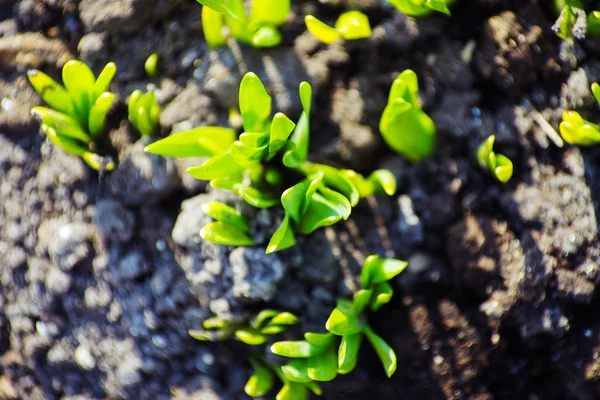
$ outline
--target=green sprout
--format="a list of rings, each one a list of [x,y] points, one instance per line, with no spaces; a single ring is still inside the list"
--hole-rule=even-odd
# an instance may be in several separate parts
[[[448,7],[454,0],[386,0],[401,12],[409,16],[417,17],[426,15],[433,11],[438,11],[450,15],[450,12]]]
[[[290,0],[253,0],[249,16],[246,16],[243,0],[196,0],[203,5],[202,16],[202,22],[203,30],[207,44],[212,48],[217,48],[227,43],[227,37],[224,31],[224,27],[229,28],[229,34],[235,39],[258,48],[271,47],[277,46],[282,40],[278,27],[284,24],[290,9]]]
[[[139,131],[142,136],[152,136],[156,134],[159,126],[160,107],[159,106],[154,92],[150,92],[143,94],[141,90],[135,90],[130,96],[128,104],[128,118],[135,128]]]
[[[495,139],[495,135],[490,135],[479,147],[477,153],[477,158],[479,163],[482,168],[488,169],[497,180],[503,183],[508,182],[512,176],[513,172],[513,164],[511,160],[505,156],[494,152],[493,147]]]
[[[432,153],[436,142],[436,130],[434,122],[421,108],[418,97],[418,82],[417,75],[411,70],[406,70],[398,75],[391,88],[387,105],[380,119],[380,131],[385,141],[390,148],[414,162],[418,161]]]
[[[600,126],[582,118],[580,114],[572,110],[568,110],[563,113],[562,120],[559,126],[559,130],[564,140],[568,143],[576,145],[589,146],[600,142]],[[600,85],[595,82],[591,86],[591,90],[597,102],[600,103]]]
[[[371,27],[368,17],[360,11],[349,11],[340,15],[335,25],[335,28],[330,27],[312,15],[305,16],[305,23],[309,32],[322,42],[326,44],[331,44],[343,37],[344,40],[354,40],[368,38],[371,34]]]
[[[159,57],[157,53],[154,53],[149,56],[145,62],[144,67],[147,75],[151,78],[156,78],[158,75],[158,65]]]
[[[269,208],[280,205],[285,210],[285,216],[267,246],[266,252],[270,253],[291,247],[296,244],[295,234],[311,234],[318,228],[332,225],[339,221],[348,219],[352,209],[361,199],[377,193],[393,195],[396,189],[395,177],[388,170],[376,170],[367,178],[351,170],[340,169],[307,161],[309,145],[312,87],[306,82],[301,83],[299,90],[303,111],[296,124],[283,113],[277,113],[271,118],[271,99],[260,79],[254,73],[247,73],[242,80],[239,92],[239,102],[244,132],[238,137],[232,129],[217,127],[202,127],[175,134],[147,146],[145,150],[151,153],[179,157],[210,157],[205,163],[187,170],[190,175],[201,180],[209,180],[212,187],[233,191],[246,202],[256,208]],[[211,203],[205,207],[205,212],[215,220],[201,231],[201,237],[214,243],[226,245],[252,245],[249,228],[242,216],[233,209]]]
[[[331,313],[326,323],[327,333],[318,333],[308,332],[304,334],[304,340],[276,342],[271,346],[271,351],[278,355],[293,359],[281,367],[283,374],[289,381],[306,384],[333,380],[337,375],[350,373],[357,365],[359,351],[364,337],[369,342],[379,357],[388,378],[393,375],[397,366],[397,359],[394,351],[368,324],[366,308],[373,312],[391,300],[394,291],[388,282],[407,267],[407,262],[393,259],[382,259],[372,254],[365,260],[360,278],[361,288],[354,296],[353,301],[341,298],[337,302],[337,306]]]
[[[115,99],[115,95],[107,91],[116,71],[116,64],[108,63],[97,78],[86,64],[76,60],[71,60],[65,64],[62,70],[62,76],[64,87],[42,72],[37,70],[29,70],[28,75],[29,81],[42,98],[51,108],[41,107],[34,107],[31,111],[32,115],[41,121],[41,127],[43,131],[53,143],[72,155],[81,156],[88,165],[96,170],[104,169],[111,170],[115,167],[114,163],[103,158],[101,154],[101,141],[105,128],[106,117]]]
[[[552,28],[559,37],[563,39],[571,39],[576,38],[581,40],[585,38],[587,30],[587,15],[582,2],[578,0],[557,0],[555,3],[555,8],[561,13]]]

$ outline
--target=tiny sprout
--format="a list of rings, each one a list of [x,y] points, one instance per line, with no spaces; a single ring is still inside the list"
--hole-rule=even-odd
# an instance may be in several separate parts
[[[380,119],[380,131],[387,145],[413,162],[418,161],[432,153],[436,140],[436,130],[434,122],[421,108],[418,97],[418,84],[417,75],[411,70],[404,70],[394,81],[389,94],[388,103]]]
[[[513,165],[512,161],[502,154],[498,154],[493,151],[493,147],[495,139],[495,135],[490,135],[479,147],[477,153],[477,158],[481,167],[489,170],[499,182],[505,183],[509,181],[513,173]]]
[[[409,16],[417,17],[426,15],[433,11],[438,11],[449,15],[450,13],[448,6],[454,1],[452,0],[386,0],[401,12]]]
[[[568,143],[576,145],[589,146],[600,142],[600,126],[583,119],[580,114],[572,110],[563,112],[562,121],[559,126],[559,130],[564,140]],[[597,102],[600,103],[600,85],[595,82],[591,86],[591,90]]]
[[[145,62],[144,67],[147,75],[151,78],[156,78],[158,75],[158,65],[159,57],[157,53],[154,53],[149,56]]]
[[[42,72],[37,70],[29,70],[28,75],[29,81],[42,98],[51,108],[41,107],[34,107],[30,112],[40,120],[42,129],[53,143],[63,149],[67,153],[82,157],[87,164],[94,169],[113,170],[115,165],[103,157],[98,153],[107,115],[115,99],[115,95],[107,91],[116,71],[116,64],[108,63],[97,78],[86,64],[76,60],[71,60],[64,65],[62,72],[64,87]]]
[[[393,290],[388,281],[403,271],[407,266],[406,262],[393,259],[381,259],[377,256],[371,254],[364,263],[360,278],[361,288],[355,295],[353,301],[341,298],[337,302],[337,306],[331,313],[326,323],[327,333],[308,332],[304,334],[304,340],[275,342],[271,347],[271,351],[280,356],[293,359],[281,367],[284,377],[290,381],[306,384],[317,381],[331,381],[338,375],[350,373],[356,367],[360,348],[364,336],[374,349],[381,361],[387,376],[391,377],[397,368],[397,361],[395,352],[381,337],[377,335],[367,323],[366,308],[375,311],[391,300]]]
[[[141,90],[136,90],[130,95],[128,106],[128,116],[129,120],[142,136],[152,136],[156,134],[159,124],[160,109],[154,92],[151,92],[143,94]]]
[[[233,246],[244,246],[253,245],[254,241],[250,236],[251,229],[249,224],[238,210],[219,202],[214,201],[201,206],[204,213],[214,219],[215,221],[203,227],[200,232],[201,237],[214,243]]]
[[[305,23],[308,30],[323,43],[330,44],[341,38],[345,40],[354,40],[368,38],[371,34],[371,27],[367,16],[359,11],[351,11],[341,14],[336,23],[334,28],[327,25],[312,15],[305,16]]]
[[[203,5],[202,16],[202,23],[204,35],[209,47],[216,48],[226,44],[227,38],[223,32],[223,28],[227,26],[232,37],[258,48],[278,46],[282,39],[278,27],[284,24],[291,7],[290,0],[253,0],[249,17],[245,12],[243,0],[230,0],[226,2],[222,0],[196,0]]]

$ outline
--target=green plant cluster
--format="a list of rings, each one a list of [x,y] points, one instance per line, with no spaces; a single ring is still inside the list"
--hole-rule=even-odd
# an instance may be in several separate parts
[[[188,168],[188,173],[197,179],[208,180],[213,187],[233,191],[249,204],[257,208],[268,208],[281,205],[285,211],[285,217],[271,238],[266,251],[270,253],[291,247],[296,243],[295,234],[308,234],[321,227],[328,226],[349,218],[352,209],[361,199],[377,192],[393,195],[396,189],[395,177],[388,170],[377,170],[367,178],[351,170],[340,169],[308,161],[312,88],[308,83],[302,82],[299,89],[303,112],[296,124],[283,113],[277,113],[271,118],[271,99],[261,81],[254,73],[247,73],[241,81],[239,93],[239,102],[244,131],[238,138],[234,130],[218,127],[202,127],[174,134],[146,147],[146,151],[156,154],[178,157],[210,157],[203,165]],[[218,244],[241,245],[252,244],[248,228],[241,215],[234,210],[220,211],[218,215],[215,204],[214,222],[201,231],[203,238]]]
[[[556,12],[559,14],[558,18],[552,28],[561,39],[575,39],[583,40],[587,35],[596,36],[600,35],[600,11],[593,11],[591,7],[597,7],[600,5],[596,1],[582,0],[555,0],[554,4]]]
[[[204,35],[207,43],[211,48],[216,48],[227,43],[227,34],[223,31],[226,26],[231,36],[237,40],[259,48],[277,46],[282,40],[278,27],[284,24],[290,9],[290,0],[252,0],[250,15],[246,16],[243,0],[196,0],[203,5],[202,16],[202,23]]]
[[[51,108],[41,107],[34,107],[30,112],[41,121],[41,128],[51,141],[68,153],[82,157],[89,166],[97,170],[101,169],[110,170],[114,168],[114,163],[104,160],[102,138],[105,128],[106,117],[116,97],[113,93],[108,92],[109,86],[116,72],[116,64],[108,63],[97,78],[87,65],[77,60],[71,60],[65,64],[62,70],[62,76],[64,87],[42,72],[37,70],[30,70],[28,74],[29,81],[42,98]]]
[[[576,145],[589,146],[600,142],[600,125],[595,124],[582,118],[580,114],[572,110],[563,112],[562,121],[559,126],[559,130],[564,140],[568,143]],[[594,82],[591,86],[591,90],[597,102],[600,103],[600,85]]]
[[[128,116],[129,120],[142,136],[153,136],[157,133],[159,125],[159,119],[161,110],[159,106],[154,92],[142,93],[142,90],[135,90],[130,96],[128,106]]]
[[[331,44],[342,38],[345,40],[355,40],[368,38],[371,34],[371,27],[368,17],[363,13],[359,11],[349,11],[340,15],[336,23],[334,28],[327,25],[312,15],[305,16],[305,23],[309,32],[322,42],[326,44]]]
[[[436,130],[434,122],[421,108],[418,96],[418,78],[413,70],[405,70],[394,80],[390,92],[387,105],[380,119],[380,131],[384,140],[390,148],[414,162],[426,157],[433,152],[436,140]]]
[[[477,153],[477,158],[481,167],[487,169],[500,182],[505,183],[509,181],[513,173],[513,164],[511,160],[505,156],[494,152],[493,147],[495,139],[495,135],[490,135],[479,147]]]
[[[271,353],[293,359],[282,366],[268,362],[260,353],[255,353],[248,358],[254,370],[245,387],[245,393],[252,397],[263,396],[273,389],[277,377],[283,385],[276,397],[277,400],[299,400],[308,399],[309,390],[320,396],[321,392],[318,382],[332,381],[337,375],[350,373],[357,365],[359,351],[364,338],[369,342],[379,357],[388,378],[396,371],[397,359],[394,351],[369,325],[367,315],[368,311],[375,312],[390,301],[394,292],[388,281],[402,272],[407,266],[406,262],[394,259],[382,259],[375,255],[371,255],[366,259],[361,272],[360,280],[361,288],[354,296],[353,301],[340,298],[326,323],[326,333],[305,332],[303,340],[274,342],[270,347]],[[297,322],[297,318],[290,313],[267,309],[262,311],[248,324],[242,321],[227,322],[217,318],[210,318],[203,322],[205,330],[191,330],[190,335],[198,340],[207,341],[227,340],[234,337],[253,347],[267,343],[272,335],[280,334]]]
[[[454,0],[386,0],[404,14],[415,17],[423,16],[428,14],[433,11],[438,11],[449,15],[450,13],[448,6],[453,3]]]

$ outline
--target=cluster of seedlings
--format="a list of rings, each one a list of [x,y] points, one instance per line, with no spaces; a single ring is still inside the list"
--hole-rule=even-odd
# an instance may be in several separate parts
[[[393,173],[382,168],[364,176],[354,171],[308,161],[312,89],[307,81],[300,84],[299,95],[303,111],[297,122],[280,112],[272,114],[272,101],[259,77],[250,72],[243,77],[239,90],[239,111],[243,127],[243,133],[227,127],[199,127],[172,135],[147,145],[145,151],[159,155],[177,157],[207,157],[203,164],[189,168],[188,173],[195,178],[208,181],[212,187],[233,191],[245,202],[256,208],[280,207],[285,213],[268,243],[255,243],[249,217],[233,206],[214,201],[204,205],[201,210],[214,220],[201,229],[201,238],[220,245],[237,246],[264,245],[268,254],[296,245],[296,237],[347,219],[360,200],[375,194],[391,196],[397,191]],[[199,340],[226,340],[236,338],[251,347],[249,361],[255,370],[244,390],[251,397],[261,397],[274,388],[277,380],[281,382],[277,400],[307,399],[309,391],[320,394],[319,382],[330,381],[340,374],[347,374],[355,368],[361,343],[366,339],[378,355],[389,378],[397,368],[394,350],[369,326],[368,315],[390,301],[393,291],[388,281],[404,270],[406,262],[372,255],[364,263],[360,278],[361,287],[351,300],[340,297],[325,326],[325,332],[305,332],[301,341],[273,341],[299,320],[291,313],[267,309],[260,312],[250,321],[226,321],[216,318],[205,319],[203,331],[190,331],[190,335]],[[29,71],[29,80],[50,108],[34,107],[31,113],[41,121],[41,129],[53,143],[68,153],[82,157],[91,168],[107,172],[115,168],[106,134],[105,120],[116,98],[109,88],[117,68],[114,63],[108,63],[97,78],[83,62],[73,60],[65,64],[62,73],[63,87],[41,71]],[[283,40],[279,29],[285,22],[290,10],[290,0],[253,0],[248,16],[242,0],[196,0],[203,5],[202,25],[206,41],[211,48],[227,45],[232,38],[258,48],[277,46]],[[412,162],[417,162],[433,153],[436,141],[436,128],[432,119],[422,110],[419,100],[417,74],[405,69],[392,83],[387,104],[381,115],[379,127],[382,137],[389,147]],[[349,11],[340,15],[333,28],[311,15],[305,17],[306,28],[323,43],[330,44],[340,40],[357,40],[370,38],[371,28],[368,16],[358,11]],[[133,127],[150,143],[159,131],[160,108],[154,93],[135,90],[128,98],[128,119]],[[600,32],[600,25],[595,11],[587,14],[581,1],[557,0],[560,17],[555,28],[561,37],[570,38],[583,25],[589,33]],[[559,131],[567,143],[589,146],[600,141],[600,126],[584,120],[576,111],[566,111]],[[501,183],[509,182],[514,172],[511,160],[493,150],[495,135],[490,135],[479,147],[475,155],[479,165]],[[404,14],[417,17],[436,11],[448,14],[452,0],[387,0]],[[149,78],[158,77],[158,55],[152,54],[144,64]],[[275,363],[265,356],[266,344],[270,352],[288,359],[286,363]],[[592,92],[600,103],[600,85],[593,83]]]

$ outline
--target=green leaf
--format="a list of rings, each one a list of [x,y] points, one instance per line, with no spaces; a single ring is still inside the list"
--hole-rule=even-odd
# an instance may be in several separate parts
[[[77,156],[81,156],[86,153],[88,149],[81,145],[81,142],[72,139],[66,136],[59,136],[54,128],[46,125],[42,125],[42,129],[46,134],[52,143],[61,148],[67,153]]]
[[[245,132],[240,135],[239,140],[242,144],[248,147],[252,147],[257,148],[262,147],[269,144],[269,133],[257,133]]]
[[[268,24],[279,26],[284,24],[291,7],[290,0],[279,0],[275,1],[271,0],[253,0],[249,20],[251,26],[255,28],[260,26]]]
[[[234,130],[228,128],[218,127],[202,127],[173,134],[163,139],[148,145],[145,149],[146,152],[160,155],[176,157],[199,157],[212,156],[223,153],[235,140],[236,134]]]
[[[28,72],[28,78],[33,87],[41,96],[44,101],[51,107],[57,111],[72,116],[76,114],[70,96],[66,90],[49,76],[42,72],[34,69]]]
[[[425,4],[426,4],[426,6],[434,10],[450,15],[450,11],[447,5],[448,1],[449,0],[427,0]]]
[[[363,332],[367,337],[367,339],[376,352],[380,359],[384,367],[386,374],[388,378],[392,376],[396,370],[397,366],[397,360],[395,352],[391,348],[384,340],[373,332],[369,326],[364,326]]]
[[[373,290],[361,289],[355,294],[353,302],[353,310],[356,315],[360,314],[369,304],[373,294]]]
[[[134,127],[139,130],[138,125],[138,118],[139,114],[137,110],[139,106],[138,104],[142,98],[143,92],[140,89],[133,91],[129,98],[128,105],[128,118]]]
[[[281,312],[275,316],[269,321],[268,325],[292,325],[297,323],[298,322],[298,318],[293,314],[289,312]]]
[[[480,165],[485,168],[490,169],[494,168],[494,165],[490,163],[490,156],[493,152],[493,146],[495,139],[495,135],[491,135],[483,141],[480,145],[477,151],[477,158]]]
[[[250,42],[251,35],[245,11],[243,0],[228,0],[227,4],[235,18],[225,14],[225,22],[234,38],[247,43]]]
[[[356,366],[358,360],[358,356],[363,337],[362,333],[356,333],[358,334],[343,336],[339,347],[337,365],[338,370],[337,372],[341,374],[346,374],[351,372]]]
[[[223,0],[195,0],[199,3],[206,7],[210,8],[215,11],[228,14],[231,18],[237,19],[238,18],[236,14],[232,12],[232,10],[225,4]]]
[[[77,117],[77,119],[84,128],[87,129],[88,117],[91,105],[94,95],[95,76],[89,67],[85,64],[77,60],[71,60],[64,65],[62,72],[63,82],[72,100]]]
[[[302,216],[308,207],[307,202],[307,193],[311,185],[312,181],[311,179],[305,179],[299,183],[285,190],[281,197],[281,202],[286,212],[295,222],[299,222]],[[320,178],[316,174],[314,178],[322,179],[322,173]]]
[[[245,386],[245,393],[252,397],[259,397],[264,395],[271,390],[274,384],[274,375],[272,371],[261,362],[258,361],[251,358],[250,361],[255,372],[248,380]]]
[[[270,133],[269,144],[269,152],[272,156],[278,151],[284,147],[290,135],[296,126],[294,122],[289,119],[285,114],[281,113],[276,113],[272,121]]]
[[[273,335],[278,334],[286,330],[288,326],[282,325],[276,325],[272,326],[268,326],[260,330],[260,333],[267,335]]]
[[[293,230],[290,225],[290,221],[289,214],[286,213],[285,217],[280,225],[274,233],[267,247],[266,252],[268,254],[294,246],[296,242]]]
[[[361,270],[360,280],[361,286],[364,290],[365,289],[369,288],[371,284],[371,280],[372,270],[376,268],[381,262],[381,259],[376,255],[369,255],[366,259]]]
[[[360,11],[349,11],[340,15],[336,23],[335,28],[345,40],[354,40],[368,38],[371,34],[371,26],[368,17]]]
[[[254,34],[252,38],[252,42],[253,46],[259,48],[263,48],[274,47],[280,44],[282,40],[282,36],[277,27],[270,25],[266,25],[258,29]]]
[[[279,199],[273,197],[267,194],[263,193],[259,190],[253,187],[242,184],[234,184],[234,190],[241,198],[254,207],[259,208],[269,208],[274,206],[279,203]]]
[[[98,154],[88,151],[83,153],[81,157],[91,168],[97,171],[101,169],[105,171],[112,171],[115,167],[115,163],[109,160],[111,158],[104,157]]]
[[[321,171],[324,175],[323,181],[327,186],[332,188],[341,193],[349,200],[352,207],[357,205],[361,197],[359,191],[353,182],[354,181],[347,176],[346,170],[337,170],[339,169],[326,165],[306,162],[302,167],[302,171],[308,175]],[[354,174],[357,175],[354,171],[350,171]]]
[[[115,99],[115,95],[109,92],[105,92],[100,96],[98,97],[96,101],[91,108],[89,115],[89,130],[91,135],[97,138],[103,133],[105,127],[105,123],[107,115],[110,110]]]
[[[253,346],[264,344],[268,340],[267,336],[252,328],[243,328],[235,331],[235,336],[241,341],[246,344]]]
[[[269,320],[279,313],[279,311],[271,309],[266,309],[261,311],[260,311],[251,323],[251,327],[256,329],[260,329],[266,325]]]
[[[326,323],[326,329],[330,332],[340,336],[352,335],[360,332],[364,326],[364,322],[355,314],[354,310],[353,303],[345,299],[338,299],[337,306],[330,315]]]
[[[290,168],[299,168],[307,159],[309,146],[310,126],[310,113],[312,93],[312,87],[306,82],[302,82],[299,88],[300,96],[304,111],[303,112],[286,146],[286,151],[283,157],[283,161],[284,165]]]
[[[218,221],[217,222],[213,222],[206,225],[200,230],[200,235],[203,239],[219,245],[238,246],[250,246],[254,245],[253,239],[246,233],[232,225]]]
[[[248,132],[264,132],[266,122],[271,113],[271,98],[267,93],[265,88],[258,76],[253,73],[249,72],[244,77],[241,82],[239,92],[239,98],[240,110],[243,122],[244,130]]]
[[[311,15],[307,15],[305,18],[305,23],[308,31],[316,37],[320,41],[326,44],[331,44],[338,40],[342,37],[341,33],[334,28],[327,25],[315,17]]]
[[[342,219],[345,211],[343,207],[338,204],[334,204],[318,193],[315,193],[312,197],[306,212],[302,217],[296,228],[299,233],[308,234],[313,232],[320,227],[332,225]]]
[[[337,353],[333,347],[329,347],[326,351],[319,355],[312,357],[307,360],[307,371],[308,375],[312,380],[325,382],[324,381],[332,381],[337,375]]]
[[[368,276],[368,283],[362,287],[367,287],[388,281],[403,271],[408,265],[405,261],[387,258],[389,259],[380,259],[375,263],[369,263],[367,269],[367,262],[365,262],[365,266],[363,266],[363,270],[367,270]],[[363,282],[363,277],[361,272],[361,285]]]
[[[201,341],[222,341],[231,339],[234,333],[234,329],[223,329],[221,330],[210,331],[196,330],[189,330],[188,334],[195,339]]]
[[[202,165],[188,168],[187,171],[190,175],[197,179],[204,180],[211,180],[219,178],[225,178],[234,177],[240,174],[244,170],[241,166],[235,162],[235,161],[228,150],[223,154],[214,156],[204,163]]]
[[[254,164],[258,164],[263,157],[267,151],[267,145],[258,148],[246,146],[240,141],[236,141],[230,146],[229,150],[234,160],[240,165],[244,167],[248,167]]]
[[[320,194],[330,203],[334,205],[344,220],[348,219],[350,215],[352,210],[352,206],[350,202],[346,197],[341,194],[322,185],[319,189]]]
[[[202,210],[205,214],[214,219],[231,225],[245,232],[249,233],[251,232],[251,228],[241,212],[234,208],[217,201],[213,201],[202,205]]]
[[[321,354],[325,351],[325,347],[317,346],[312,344],[307,341],[281,341],[273,344],[270,349],[274,354],[290,358],[306,358],[315,356]]]
[[[211,317],[203,321],[203,327],[206,329],[224,329],[234,327],[236,326],[236,324],[230,321],[226,321],[218,317]]]
[[[81,128],[78,122],[70,116],[48,108],[42,107],[33,107],[31,111],[32,116],[40,120],[42,124],[52,128],[55,134],[62,137],[66,137],[72,139],[76,139],[83,142],[88,143],[92,141],[91,137],[85,132]]]
[[[151,78],[156,78],[158,75],[158,65],[159,57],[157,53],[152,53],[146,60],[144,66],[147,75]]]
[[[301,358],[299,359],[295,359],[282,366],[281,369],[286,379],[287,379],[293,382],[303,383],[307,383],[312,381],[308,374],[307,365],[307,359]]]
[[[335,338],[333,334],[329,332],[324,333],[305,332],[304,337],[308,342],[318,346],[326,347],[330,345]]]
[[[591,90],[597,102],[600,103],[600,86],[597,82],[593,82],[591,86]],[[600,12],[598,11],[594,12],[595,13],[599,13],[599,25],[600,23]]]
[[[376,311],[382,306],[388,303],[391,299],[393,295],[393,289],[387,282],[383,282],[375,285],[373,290],[374,294],[371,299],[370,308],[372,312]]]
[[[496,154],[496,167],[494,170],[494,175],[500,182],[505,183],[509,181],[512,176],[513,172],[513,164],[511,160],[501,154]]]
[[[202,28],[206,42],[211,49],[214,49],[227,43],[227,38],[223,35],[224,19],[223,14],[209,7],[203,7],[201,19],[202,19]]]
[[[309,398],[307,388],[303,384],[294,382],[286,382],[282,388],[276,396],[276,400],[308,400]]]
[[[96,80],[94,84],[93,93],[92,103],[94,103],[101,95],[109,90],[109,87],[113,79],[116,74],[117,68],[116,64],[113,62],[109,62],[104,68]]]
[[[393,174],[388,170],[380,169],[375,171],[369,176],[367,180],[373,185],[375,192],[384,193],[389,196],[393,196],[396,192],[397,187],[395,178]]]

